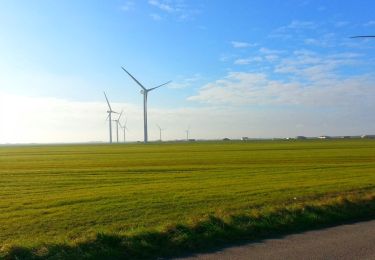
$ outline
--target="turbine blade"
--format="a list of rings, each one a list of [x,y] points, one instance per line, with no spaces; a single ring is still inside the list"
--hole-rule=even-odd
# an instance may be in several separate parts
[[[151,91],[165,85],[170,83],[172,81],[168,81],[168,82],[162,84],[156,87],[148,89],[147,91]]]
[[[374,38],[375,36],[373,35],[364,35],[362,36],[353,36],[349,38]]]
[[[161,129],[161,127],[157,124],[156,124],[159,129],[160,131]]]
[[[104,93],[105,97],[110,110],[111,111],[112,111],[111,107],[105,92]]]
[[[121,120],[120,119],[123,113],[123,110],[122,110],[117,120]]]
[[[144,90],[147,91],[147,89],[134,77],[123,67],[121,67],[137,84]]]

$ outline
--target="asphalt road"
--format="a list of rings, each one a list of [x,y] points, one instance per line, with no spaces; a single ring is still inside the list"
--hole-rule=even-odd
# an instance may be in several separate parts
[[[363,260],[368,259],[375,259],[375,220],[371,221],[339,226],[315,231],[311,231],[299,234],[289,235],[279,239],[270,239],[255,243],[226,248],[213,253],[203,254],[198,254],[190,257],[178,259],[190,260],[194,259],[209,260],[226,259],[224,260],[278,259],[348,259],[359,259]]]

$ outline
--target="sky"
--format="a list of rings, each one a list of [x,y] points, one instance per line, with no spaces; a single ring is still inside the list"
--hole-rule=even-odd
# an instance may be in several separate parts
[[[162,129],[162,140],[186,139],[186,130],[190,129],[190,138],[200,139],[292,137],[299,136],[375,134],[375,38],[349,38],[355,35],[375,35],[375,2],[371,0],[267,0],[263,1],[163,0],[54,0],[1,0],[0,5],[0,143],[51,143],[108,141],[107,105],[103,94],[105,90],[114,111],[125,111],[121,123],[127,122],[126,141],[143,141],[143,100],[139,86],[121,69],[122,65],[149,89],[172,79],[172,83],[150,92],[148,99],[149,140],[159,140],[158,124]],[[123,142],[123,132],[119,129],[119,139]],[[116,127],[112,128],[116,140]]]

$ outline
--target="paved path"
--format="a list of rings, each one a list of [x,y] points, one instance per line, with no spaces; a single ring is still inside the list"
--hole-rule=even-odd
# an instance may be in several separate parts
[[[223,259],[227,260],[276,259],[341,259],[359,259],[363,260],[370,259],[375,259],[375,220],[371,221],[339,226],[316,231],[311,231],[299,234],[289,235],[279,239],[270,239],[255,243],[251,243],[246,245],[232,247],[223,249],[217,252],[206,254],[199,254],[189,257],[180,259],[190,260],[194,259],[209,260]]]

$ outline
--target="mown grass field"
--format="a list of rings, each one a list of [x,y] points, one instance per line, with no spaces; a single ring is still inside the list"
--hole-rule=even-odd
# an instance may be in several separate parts
[[[0,257],[13,258],[18,254],[20,258],[51,256],[69,257],[68,249],[84,244],[74,255],[89,258],[104,256],[124,257],[119,250],[134,237],[138,239],[144,234],[161,234],[167,230],[177,230],[180,224],[189,229],[182,239],[189,242],[189,232],[206,221],[215,218],[224,227],[230,217],[232,221],[237,216],[254,218],[269,214],[282,214],[283,210],[303,210],[306,205],[320,205],[324,208],[331,203],[353,198],[354,202],[366,200],[366,205],[374,206],[375,182],[375,140],[303,140],[297,141],[207,142],[104,145],[17,146],[0,148]],[[116,249],[106,250],[102,244],[94,249],[99,237],[110,245],[115,243]],[[147,252],[147,246],[141,240],[137,246]],[[85,254],[86,247],[94,253]],[[87,241],[94,241],[89,247]],[[230,241],[230,233],[225,240]]]

